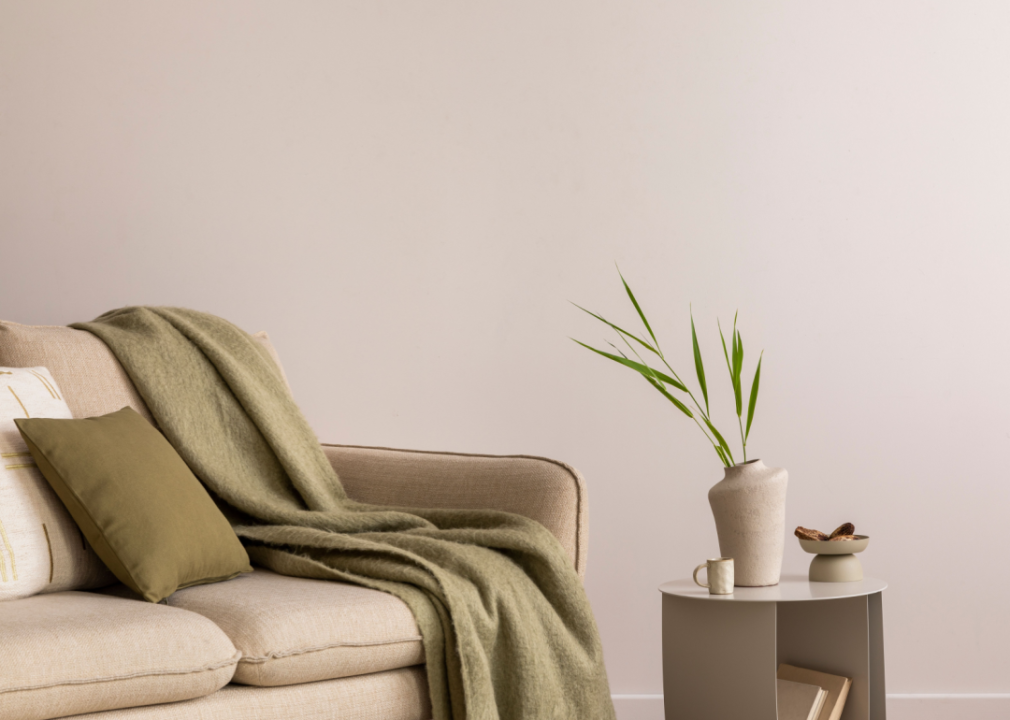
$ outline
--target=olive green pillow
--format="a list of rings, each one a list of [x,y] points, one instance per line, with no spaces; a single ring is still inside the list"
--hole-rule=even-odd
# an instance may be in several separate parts
[[[22,418],[14,420],[38,466],[96,552],[118,579],[150,602],[159,602],[180,588],[224,580],[251,571],[248,555],[228,522],[194,474],[163,435],[134,410],[128,407],[104,416],[81,419]]]

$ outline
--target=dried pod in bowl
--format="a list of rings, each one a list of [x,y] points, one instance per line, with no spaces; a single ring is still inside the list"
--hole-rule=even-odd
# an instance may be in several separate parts
[[[829,539],[829,536],[824,533],[817,530],[808,529],[800,526],[793,532],[798,538],[802,539],[818,541],[824,541]]]
[[[845,534],[843,535],[839,535],[833,536],[829,538],[831,542],[838,541],[847,541],[858,540],[859,538],[858,536],[851,534]]]
[[[835,529],[830,535],[830,539],[834,539],[836,537],[846,535],[855,535],[855,528],[853,524],[847,522]]]

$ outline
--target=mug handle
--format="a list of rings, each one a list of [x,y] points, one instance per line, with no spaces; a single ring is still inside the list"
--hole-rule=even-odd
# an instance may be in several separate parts
[[[697,576],[700,570],[707,567],[707,562],[701,564],[695,568],[693,575],[693,579],[696,584],[704,588],[710,588],[710,584],[704,584],[699,581]]]

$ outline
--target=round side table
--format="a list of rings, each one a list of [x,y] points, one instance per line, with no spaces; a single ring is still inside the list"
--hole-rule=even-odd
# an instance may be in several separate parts
[[[737,587],[732,595],[712,595],[689,579],[661,584],[662,602],[664,700],[666,720],[777,720],[776,677],[778,664],[784,663],[852,678],[852,684],[841,720],[886,720],[882,596],[887,583],[871,578],[845,583],[810,582],[805,575],[783,576],[780,585],[756,588]]]

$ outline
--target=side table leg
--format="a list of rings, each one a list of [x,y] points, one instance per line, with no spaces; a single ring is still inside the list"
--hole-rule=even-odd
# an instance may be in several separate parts
[[[884,648],[882,606],[882,592],[868,595],[870,668],[870,716],[872,720],[886,720],[886,700],[884,658]]]
[[[740,602],[692,599],[663,594],[663,661],[665,720],[777,720],[776,684],[776,603]]]

